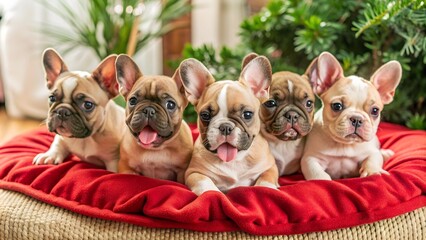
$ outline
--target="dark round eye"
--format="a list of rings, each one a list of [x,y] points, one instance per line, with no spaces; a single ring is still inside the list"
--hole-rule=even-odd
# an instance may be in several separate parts
[[[49,100],[51,103],[56,102],[56,97],[54,95],[50,95],[49,98]]]
[[[244,111],[242,116],[244,116],[242,117],[246,120],[248,120],[252,119],[253,115],[254,115],[253,112],[249,111]]]
[[[331,106],[332,110],[336,112],[339,112],[343,110],[343,104],[341,103],[332,103]]]
[[[167,100],[166,107],[168,110],[172,110],[175,109],[176,105],[177,104],[173,101],[169,100],[168,102]]]
[[[378,117],[380,113],[380,109],[376,107],[373,107],[371,110],[371,115],[374,117]]]
[[[93,109],[95,105],[94,103],[89,101],[85,101],[83,104],[83,108],[88,111],[92,110]]]
[[[271,99],[262,104],[266,107],[269,108],[273,108],[277,106],[277,104],[275,100],[273,99]]]
[[[131,97],[128,101],[129,106],[135,106],[137,102],[137,98],[135,97]]]
[[[207,111],[203,111],[201,112],[200,113],[200,117],[202,121],[206,121],[207,122],[211,120],[211,114]]]
[[[306,105],[306,108],[312,108],[314,106],[314,102],[312,100],[308,100],[305,105]]]

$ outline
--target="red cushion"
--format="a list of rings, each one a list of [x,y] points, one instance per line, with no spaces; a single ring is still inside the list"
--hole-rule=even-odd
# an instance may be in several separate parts
[[[149,227],[172,228],[180,228],[203,231],[222,231],[241,230],[254,234],[270,235],[275,234],[292,234],[335,229],[368,223],[392,217],[426,206],[426,132],[409,130],[403,127],[387,123],[381,123],[378,135],[383,147],[392,149],[397,154],[386,162],[384,167],[391,175],[376,176],[330,181],[305,181],[300,174],[280,178],[281,187],[279,191],[261,187],[240,187],[232,190],[226,195],[215,192],[208,192],[198,197],[185,186],[177,183],[132,175],[114,174],[90,164],[78,161],[75,157],[58,166],[49,165],[37,166],[30,163],[36,154],[47,150],[53,138],[53,134],[49,133],[43,128],[25,135],[18,136],[0,148],[0,188],[18,191],[50,204],[92,217],[126,222]]]

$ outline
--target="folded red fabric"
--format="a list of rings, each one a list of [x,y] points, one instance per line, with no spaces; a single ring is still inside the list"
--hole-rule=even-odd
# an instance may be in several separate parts
[[[54,137],[44,128],[17,137],[0,147],[0,188],[17,191],[50,204],[92,217],[126,222],[148,227],[167,228],[181,228],[200,231],[229,231],[240,230],[259,235],[293,234],[334,229],[364,224],[392,217],[426,206],[426,131],[411,131],[404,127],[383,122],[379,128],[378,135],[383,147],[392,149],[397,154],[385,163],[384,167],[391,175],[376,176],[330,181],[305,181],[301,174],[279,178],[280,186],[279,191],[261,187],[238,187],[225,194],[214,192],[208,192],[198,197],[182,184],[135,175],[115,174],[90,164],[79,161],[76,157],[71,157],[62,165],[32,165],[32,160],[35,155],[48,149]],[[194,138],[199,134],[194,128]]]

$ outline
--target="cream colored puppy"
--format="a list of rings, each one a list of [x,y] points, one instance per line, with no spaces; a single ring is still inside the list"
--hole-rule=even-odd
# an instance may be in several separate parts
[[[316,59],[310,79],[314,87],[314,92],[322,99],[322,107],[315,113],[313,131],[308,135],[303,157],[301,161],[301,169],[306,179],[322,179],[326,180],[359,176],[364,177],[376,174],[389,174],[382,168],[384,159],[393,155],[392,150],[381,150],[376,134],[380,119],[380,114],[385,104],[389,104],[392,100],[397,86],[401,78],[402,72],[400,64],[396,61],[390,61],[379,68],[372,76],[369,81],[357,76],[345,77],[341,66],[334,56],[325,51]]]

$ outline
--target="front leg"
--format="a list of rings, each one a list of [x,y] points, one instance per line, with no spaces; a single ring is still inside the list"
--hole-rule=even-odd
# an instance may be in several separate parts
[[[129,166],[129,163],[128,158],[123,156],[124,157],[121,157],[118,163],[118,173],[127,174],[134,174],[139,175],[139,173],[134,170],[134,169]]]
[[[33,164],[37,165],[44,164],[59,164],[63,162],[64,160],[70,153],[68,149],[67,145],[63,137],[59,135],[55,135],[54,139],[48,151],[44,153],[41,153],[35,156],[33,160]]]
[[[359,169],[360,177],[368,177],[366,176],[385,174],[389,175],[389,173],[382,168],[383,166],[383,156],[381,151],[377,151],[367,157],[361,164],[360,171]]]
[[[118,162],[118,173],[127,174],[134,174],[139,175],[139,173],[134,170],[134,169],[130,167],[129,162],[129,157],[126,151],[122,146],[120,149],[120,158]]]
[[[220,191],[218,188],[210,178],[205,175],[195,172],[193,172],[186,177],[185,183],[191,190],[193,192],[197,195],[199,196],[203,193],[207,191]]]
[[[255,186],[261,186],[268,187],[273,189],[277,189],[279,187],[278,182],[279,175],[278,172],[277,166],[274,164],[271,168],[261,174],[257,180],[255,184]]]
[[[331,180],[331,179],[330,175],[326,173],[324,167],[323,168],[319,162],[319,159],[312,156],[304,156],[301,161],[301,169],[304,176],[306,180]]]
[[[106,170],[116,173],[118,170],[118,160],[110,160],[108,161],[104,161],[106,169]]]

